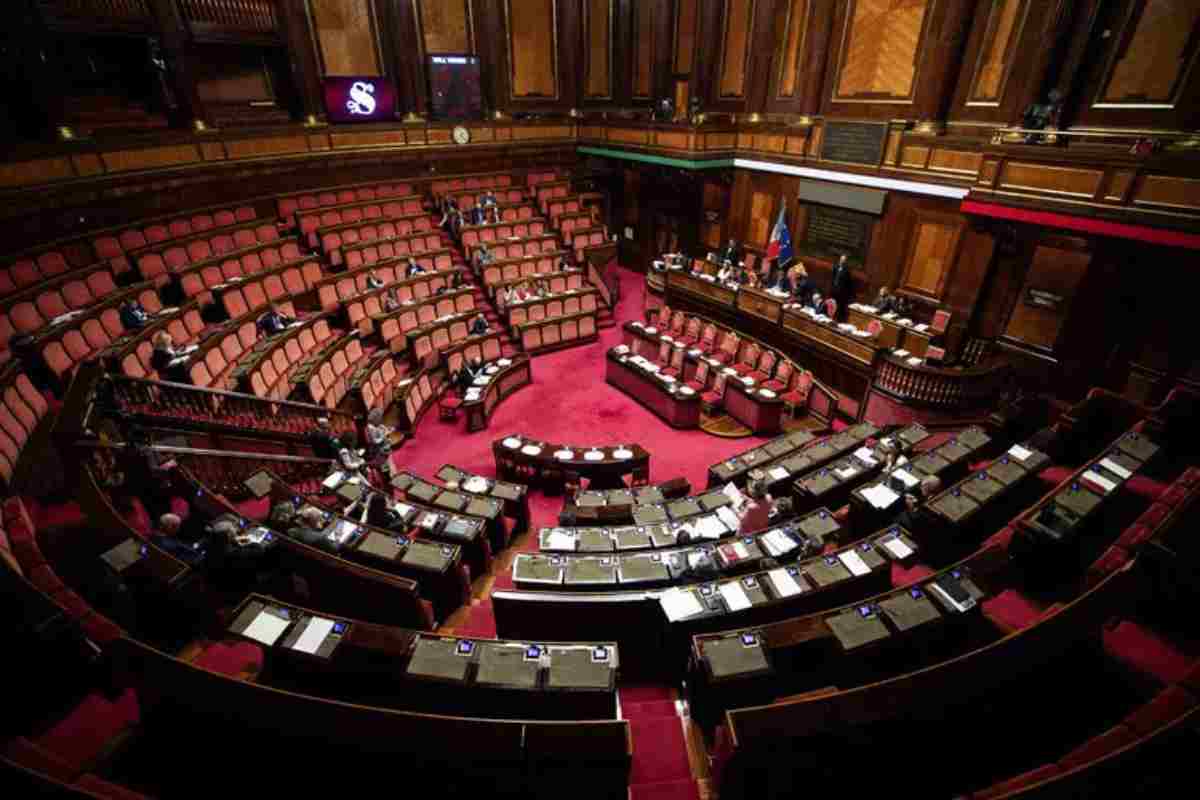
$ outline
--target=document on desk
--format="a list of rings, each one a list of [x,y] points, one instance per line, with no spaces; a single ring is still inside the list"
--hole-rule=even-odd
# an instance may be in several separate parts
[[[291,648],[293,649],[314,655],[334,626],[334,620],[318,617],[311,617],[304,631]]]
[[[794,540],[778,529],[773,529],[763,536],[760,541],[766,548],[772,557],[784,554],[794,549],[798,546]]]
[[[1018,444],[1016,444],[1009,448],[1008,453],[1018,460],[1023,461],[1028,459],[1033,453],[1029,449],[1025,448]]]
[[[340,520],[334,530],[329,537],[339,544],[345,544],[357,531],[359,527],[352,522],[347,520]]]
[[[724,506],[716,510],[717,515],[730,531],[737,531],[740,527],[740,520],[734,511],[728,506]]]
[[[862,495],[870,502],[872,506],[878,509],[886,509],[899,499],[899,495],[884,484],[877,484],[862,490]]]
[[[283,619],[267,611],[263,611],[242,631],[242,635],[255,640],[267,646],[272,646],[290,623],[289,620]]]
[[[727,605],[731,611],[738,611],[751,607],[751,602],[739,582],[731,582],[720,585],[719,590]]]
[[[702,538],[709,539],[720,539],[727,531],[727,526],[723,523],[718,515],[705,515],[693,523],[697,534]]]
[[[747,500],[734,483],[727,483],[721,491],[729,498],[735,509],[740,509]]]
[[[1100,466],[1108,470],[1119,477],[1127,480],[1134,474],[1129,470],[1125,468],[1106,457],[1099,462]]]
[[[1082,476],[1084,481],[1101,489],[1106,494],[1110,493],[1117,488],[1117,484],[1109,480],[1093,470],[1088,470]]]
[[[837,475],[844,481],[852,478],[860,472],[852,467],[845,467],[835,470]]]
[[[861,576],[869,574],[871,570],[855,550],[848,550],[838,554],[839,559],[854,576]]]
[[[912,554],[913,550],[901,539],[897,536],[889,539],[882,543],[885,548],[898,560],[903,560]]]
[[[902,469],[895,469],[891,474],[902,482],[906,488],[913,488],[919,485],[920,481],[914,476],[906,470]]]
[[[803,590],[793,577],[783,568],[778,568],[768,572],[768,576],[774,589],[779,597],[787,597],[800,594]]]
[[[670,622],[682,620],[700,613],[704,610],[699,601],[692,592],[683,589],[675,588],[666,591],[659,595],[658,599]]]
[[[575,536],[562,530],[554,529],[547,535],[546,549],[558,551],[576,551],[577,541]]]
[[[749,552],[744,543],[737,541],[739,542],[734,542],[732,546],[734,551],[739,559],[744,559],[749,557]]]
[[[786,468],[781,466],[777,466],[770,469],[768,473],[772,480],[778,481],[787,479],[790,474]]]
[[[329,489],[333,489],[341,485],[345,477],[344,473],[340,471],[335,471],[328,476],[322,483],[322,486]]]
[[[873,467],[878,464],[878,462],[872,449],[864,446],[854,452],[854,456],[867,465]]]

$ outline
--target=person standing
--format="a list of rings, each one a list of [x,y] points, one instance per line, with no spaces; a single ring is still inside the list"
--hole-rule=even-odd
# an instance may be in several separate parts
[[[833,270],[830,296],[837,304],[837,318],[842,319],[845,315],[846,309],[852,297],[852,280],[846,254],[841,254]]]

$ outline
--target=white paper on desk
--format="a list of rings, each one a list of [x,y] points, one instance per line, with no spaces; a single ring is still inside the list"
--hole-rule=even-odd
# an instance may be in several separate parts
[[[912,488],[919,485],[919,480],[905,469],[895,469],[891,474],[901,480],[907,488]]]
[[[838,554],[839,559],[854,576],[862,576],[870,573],[870,569],[855,550],[848,550]]]
[[[740,520],[736,514],[727,506],[723,506],[716,511],[719,518],[726,526],[730,531],[737,531],[740,526]]]
[[[693,523],[694,528],[696,532],[701,538],[710,539],[719,539],[728,532],[726,526],[717,515],[707,515],[700,518]]]
[[[768,576],[777,594],[781,597],[787,597],[802,593],[802,589],[792,576],[783,568],[780,568],[769,571]]]
[[[898,560],[903,560],[912,554],[913,550],[898,537],[894,537],[883,542],[883,546]]]
[[[911,357],[905,361],[911,366],[917,366],[921,364],[921,359],[916,357]]]
[[[1106,495],[1117,489],[1117,484],[1104,477],[1093,470],[1087,470],[1083,476],[1084,480],[1102,489]]]
[[[836,474],[843,480],[848,480],[858,474],[859,471],[851,467],[845,467],[835,470]]]
[[[339,471],[335,471],[328,476],[322,483],[322,486],[329,489],[333,489],[344,482],[345,476],[343,472]]]
[[[738,611],[751,607],[751,602],[739,582],[732,582],[730,583],[722,584],[719,588],[720,593],[731,611]]]
[[[677,588],[667,590],[658,596],[659,602],[669,621],[673,622],[693,616],[700,613],[704,610],[698,599],[689,591]]]
[[[749,552],[744,543],[740,542],[734,542],[732,546],[735,553],[739,559],[744,559],[749,557]]]
[[[546,538],[546,549],[557,551],[574,551],[578,542],[574,536],[561,530],[553,529]]]
[[[406,516],[412,511],[412,507],[404,503],[394,503],[391,509],[401,516]]]
[[[334,621],[329,619],[313,617],[309,621],[304,631],[293,645],[292,649],[311,654],[316,652],[334,626]]]
[[[897,349],[893,351],[894,355],[898,357],[904,357],[910,355],[909,351],[902,349]]]
[[[745,497],[733,483],[726,483],[721,492],[729,498],[735,509],[740,509],[746,501]]]
[[[268,646],[272,646],[289,624],[289,620],[283,619],[265,611],[261,611],[257,616],[243,631],[243,635]]]
[[[789,475],[788,471],[785,467],[779,466],[771,468],[768,472],[768,474],[772,479],[777,481],[786,479]]]
[[[1106,457],[1099,462],[1098,464],[1123,479],[1129,479],[1133,473],[1129,470],[1125,468]]]
[[[1017,459],[1023,461],[1029,458],[1033,453],[1032,451],[1020,445],[1014,445],[1008,449],[1008,453]]]
[[[887,312],[881,315],[885,319],[892,320],[896,318],[897,314],[894,312]]]
[[[862,491],[862,495],[870,502],[872,506],[878,509],[888,509],[895,501],[899,499],[899,495],[885,485],[881,484],[877,484]]]
[[[869,466],[875,466],[878,462],[873,451],[869,448],[864,446],[854,452],[855,457]]]
[[[354,535],[358,528],[354,523],[346,520],[341,520],[329,537],[340,544],[343,544]]]
[[[925,323],[921,323],[913,327],[919,332],[924,332],[929,329],[929,325]]]
[[[772,557],[784,554],[790,551],[798,546],[795,541],[778,529],[775,529],[770,531],[762,537],[761,542],[766,548]]]

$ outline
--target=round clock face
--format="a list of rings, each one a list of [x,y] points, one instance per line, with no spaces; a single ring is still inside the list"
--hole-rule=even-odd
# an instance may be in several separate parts
[[[456,126],[452,132],[453,138],[455,142],[461,145],[469,143],[470,139],[470,133],[468,129],[462,126]]]

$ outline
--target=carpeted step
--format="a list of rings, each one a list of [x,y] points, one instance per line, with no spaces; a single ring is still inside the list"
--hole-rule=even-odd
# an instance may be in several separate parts
[[[671,687],[661,684],[651,684],[631,683],[618,686],[618,696],[623,704],[630,704],[643,703],[667,700],[673,701],[676,696],[675,690]]]
[[[633,753],[629,785],[690,779],[691,775],[681,720],[676,716],[630,720]]]
[[[701,795],[696,781],[687,780],[664,781],[631,785],[629,795],[630,800],[700,800]]]
[[[622,703],[621,709],[623,718],[630,720],[637,719],[648,719],[666,717],[678,717],[677,709],[674,700],[659,700],[647,702]]]

